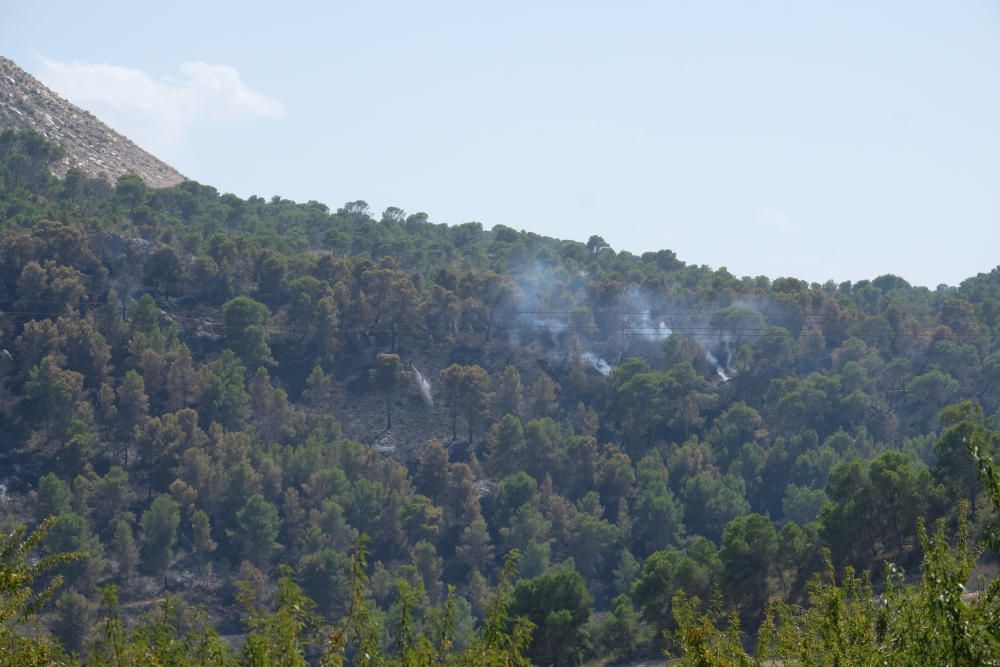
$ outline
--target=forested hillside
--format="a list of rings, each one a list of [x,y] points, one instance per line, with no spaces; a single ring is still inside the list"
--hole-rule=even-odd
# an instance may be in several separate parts
[[[921,288],[891,274],[854,283],[809,284],[792,278],[748,278],[685,263],[668,250],[637,255],[616,251],[595,235],[586,244],[475,223],[448,226],[392,207],[376,215],[360,200],[331,211],[323,203],[237,197],[194,182],[156,190],[128,174],[113,185],[72,170],[60,181],[48,169],[62,152],[34,134],[0,134],[0,510],[7,539],[0,550],[0,645],[27,664],[78,658],[100,664],[295,663],[294,658],[332,663],[574,664],[684,653],[695,664],[747,664],[756,645],[805,664],[824,664],[837,646],[891,663],[921,654],[973,665],[999,657],[996,591],[970,596],[996,579],[995,551],[979,548],[1000,502],[990,458],[1000,442],[1000,268],[951,287]],[[63,582],[29,620],[20,615],[32,578],[36,595],[55,574]],[[24,537],[49,518],[35,544]],[[713,609],[703,618],[692,595]],[[945,535],[965,536],[953,551]],[[942,520],[938,539],[924,529]]]

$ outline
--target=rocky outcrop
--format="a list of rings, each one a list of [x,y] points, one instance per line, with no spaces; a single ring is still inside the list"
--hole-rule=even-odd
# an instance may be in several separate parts
[[[63,177],[70,168],[77,168],[92,177],[104,178],[114,183],[121,174],[132,173],[138,175],[151,187],[168,187],[186,180],[184,176],[106,125],[92,115],[60,97],[10,60],[0,56],[0,129],[37,132],[51,142],[62,146],[66,155],[51,167],[57,176]]]

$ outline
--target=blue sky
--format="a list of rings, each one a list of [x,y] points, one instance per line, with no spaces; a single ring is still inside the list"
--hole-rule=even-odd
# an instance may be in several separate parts
[[[434,222],[499,224],[582,241],[593,233],[630,252],[670,248],[688,263],[724,266],[737,275],[790,275],[814,281],[863,279],[891,272],[922,285],[951,284],[1000,264],[1000,5],[995,2],[687,3],[676,2],[408,3],[101,2],[2,0],[0,52],[196,180],[239,194],[321,201],[333,207],[362,198],[378,212],[390,205],[428,213]]]

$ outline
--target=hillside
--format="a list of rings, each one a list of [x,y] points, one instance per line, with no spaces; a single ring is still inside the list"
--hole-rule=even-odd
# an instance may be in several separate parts
[[[628,660],[699,649],[699,641],[732,655],[757,642],[762,655],[820,665],[834,648],[876,664],[986,664],[1000,655],[1000,586],[994,576],[974,581],[972,571],[994,572],[1000,473],[988,459],[1000,450],[1000,269],[931,291],[891,275],[840,284],[741,276],[685,263],[667,249],[633,256],[593,236],[586,244],[475,223],[450,226],[391,207],[377,215],[361,200],[339,206],[229,195],[192,181],[155,189],[134,175],[115,182],[51,176],[54,148],[30,134],[5,131],[0,136],[0,503],[3,517],[0,604],[0,650],[71,663],[70,651],[95,664],[147,664],[152,653],[173,664],[336,664],[575,665],[587,660]],[[26,629],[18,624],[35,556],[77,552],[74,562],[42,561],[64,579],[56,597]],[[945,536],[932,542],[923,526],[937,522],[995,550],[952,548]],[[685,595],[716,601],[715,612],[738,615],[749,635],[702,616]],[[44,539],[23,545],[18,526],[43,526]],[[962,598],[963,587],[983,585],[982,595]],[[849,573],[873,571],[874,585]]]
[[[71,169],[78,169],[88,176],[105,179],[112,183],[125,173],[137,174],[150,187],[167,187],[183,182],[186,178],[171,167],[139,147],[127,138],[116,132],[86,111],[77,107],[60,97],[10,60],[0,56],[0,129],[36,132],[52,143],[61,146],[65,152],[64,156],[52,164],[52,172],[61,178]]]

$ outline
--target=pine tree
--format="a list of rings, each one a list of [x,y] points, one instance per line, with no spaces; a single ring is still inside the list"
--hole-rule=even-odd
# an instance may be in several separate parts
[[[71,590],[63,593],[56,602],[56,616],[53,626],[53,632],[67,652],[75,654],[82,653],[93,618],[93,612],[86,598],[78,592]]]
[[[196,552],[203,560],[207,560],[211,553],[216,549],[217,545],[213,540],[211,536],[211,529],[209,517],[203,510],[198,509],[191,514],[190,523],[192,535],[192,541]]]
[[[143,549],[142,553],[144,566],[150,573],[164,577],[173,559],[173,547],[176,540],[180,517],[179,507],[173,499],[165,495],[161,495],[156,497],[151,506],[142,516],[140,522],[142,530]]]
[[[111,545],[113,555],[118,564],[119,575],[126,582],[130,581],[139,559],[139,553],[134,541],[132,529],[126,521],[119,519],[116,523]]]

